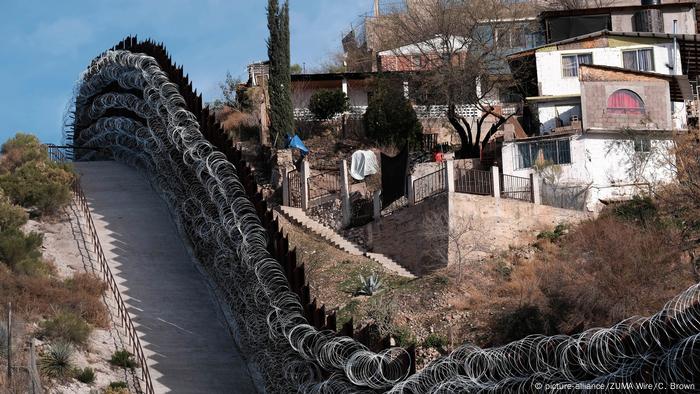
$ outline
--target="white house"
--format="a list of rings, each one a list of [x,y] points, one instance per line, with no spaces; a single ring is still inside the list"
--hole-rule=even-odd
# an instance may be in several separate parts
[[[674,179],[673,136],[686,129],[686,103],[693,98],[687,73],[695,73],[681,64],[693,54],[684,52],[681,41],[697,41],[697,35],[677,36],[653,33],[614,33],[603,31],[537,48],[514,56],[521,62],[528,57],[535,69],[530,72],[537,76],[536,95],[527,97],[528,104],[539,117],[539,128],[527,138],[506,137],[501,152],[502,172],[506,174],[525,177],[534,172],[561,188],[574,187],[587,190],[585,205],[588,210],[598,211],[604,203],[627,199]]]

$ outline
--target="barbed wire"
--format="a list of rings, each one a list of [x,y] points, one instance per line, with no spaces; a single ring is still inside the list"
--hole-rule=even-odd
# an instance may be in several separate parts
[[[485,349],[466,344],[409,377],[405,367],[406,351],[399,347],[375,353],[351,338],[337,336],[334,332],[317,330],[306,321],[298,296],[291,291],[281,265],[269,254],[267,234],[232,164],[203,137],[195,115],[186,108],[185,100],[152,57],[125,51],[108,51],[95,60],[82,77],[75,99],[75,145],[108,146],[115,158],[143,170],[174,212],[179,225],[187,235],[199,260],[218,285],[236,322],[236,341],[263,376],[269,392],[352,393],[387,391],[394,393],[523,392],[541,391],[543,384],[570,383],[648,382],[653,383],[694,382],[700,374],[700,286],[695,285],[671,301],[657,314],[649,318],[631,318],[605,329],[594,329],[572,336],[533,336],[500,347]],[[111,110],[124,110],[134,114],[137,119],[122,115],[108,116]],[[102,92],[114,82],[127,92]]]

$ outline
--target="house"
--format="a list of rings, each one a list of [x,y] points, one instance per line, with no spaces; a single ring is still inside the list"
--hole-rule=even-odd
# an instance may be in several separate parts
[[[512,55],[511,60],[532,66],[530,74],[537,77],[526,99],[527,104],[538,117],[538,123],[527,138],[506,136],[501,151],[501,165],[504,174],[523,177],[537,171],[557,187],[586,189],[585,205],[588,210],[597,211],[606,203],[630,198],[673,179],[673,135],[687,130],[686,105],[694,99],[689,78],[696,80],[699,72],[695,64],[698,35],[638,32],[628,33],[605,30],[549,44]]]

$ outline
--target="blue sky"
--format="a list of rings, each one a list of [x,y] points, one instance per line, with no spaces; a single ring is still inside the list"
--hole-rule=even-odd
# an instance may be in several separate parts
[[[183,65],[197,89],[203,92],[206,102],[219,97],[218,82],[224,79],[227,71],[244,78],[247,63],[267,58],[265,42],[267,35],[265,8],[268,0],[82,0],[39,1],[35,0],[0,0],[0,140],[4,141],[18,131],[36,133],[43,142],[61,143],[61,125],[64,112],[79,74],[95,56],[130,34],[138,34],[139,38],[150,38],[164,42],[177,63]],[[311,68],[323,62],[332,52],[340,50],[340,35],[360,14],[371,10],[373,0],[291,0],[292,61]]]

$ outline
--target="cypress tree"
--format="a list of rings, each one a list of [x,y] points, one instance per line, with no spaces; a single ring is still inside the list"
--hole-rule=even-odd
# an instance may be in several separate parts
[[[270,63],[270,74],[268,84],[268,88],[270,100],[270,129],[272,142],[280,146],[286,133],[294,134],[294,121],[291,94],[290,38],[289,27],[289,4],[287,0],[280,9],[278,0],[268,0],[267,14],[270,37],[267,43],[268,47],[268,55]]]

